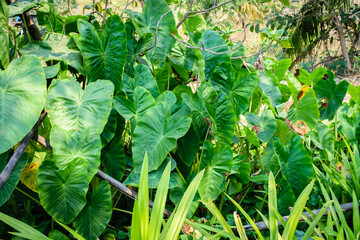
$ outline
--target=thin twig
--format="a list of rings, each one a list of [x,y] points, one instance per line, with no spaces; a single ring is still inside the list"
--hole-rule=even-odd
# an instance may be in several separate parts
[[[247,58],[252,56],[257,55],[265,51],[266,50],[272,45],[273,41],[271,41],[269,45],[268,45],[264,48],[256,52],[245,56],[231,57],[231,59],[240,59]]]
[[[39,126],[45,117],[47,113],[42,113],[36,123],[30,131],[21,141],[19,145],[3,170],[0,175],[0,190],[1,190],[7,181],[14,170],[25,150],[33,136],[37,130]]]
[[[229,0],[225,2],[218,5],[217,4],[217,0],[215,0],[213,6],[210,8],[202,10],[195,11],[191,11],[192,5],[193,5],[193,1],[190,2],[189,8],[185,15],[184,16],[177,25],[176,27],[179,28],[184,21],[188,18],[194,17],[199,15],[204,14],[210,11],[225,5],[234,1],[235,0]]]
[[[234,0],[229,0],[225,2],[218,5],[217,6],[217,1],[215,1],[213,6],[210,8],[202,10],[196,11],[191,12],[189,16],[187,17],[194,17],[201,14],[204,14],[210,11],[225,5],[229,3],[234,2]]]
[[[71,17],[72,15],[71,4],[71,0],[68,0],[68,10]]]
[[[108,4],[108,0],[106,0],[104,12],[104,16],[106,18],[104,19],[102,23],[102,28],[103,26],[104,25],[106,20],[105,19],[106,19],[107,11]]]
[[[188,10],[184,16],[179,22],[176,26],[178,28],[180,27],[182,23],[186,20],[186,18],[190,15],[193,3],[193,0],[191,0],[189,6]]]
[[[90,14],[96,13],[103,18],[104,21],[106,21],[106,19],[103,14],[98,11],[92,11]]]
[[[126,195],[127,196],[133,199],[135,199],[138,197],[138,193],[135,191],[129,188],[125,185],[100,170],[98,170],[96,174],[96,176],[108,182],[115,188]],[[33,139],[48,149],[51,150],[53,149],[49,142],[46,139],[39,135],[34,135]],[[170,217],[171,213],[172,212],[164,208],[164,215],[168,218]],[[149,201],[149,207],[152,208],[154,204],[154,202],[150,200]]]
[[[162,18],[168,14],[171,10],[170,8],[167,12],[162,15],[157,23],[156,30],[155,34],[154,45],[147,49],[142,53],[144,53],[150,50],[155,47],[157,43],[158,29],[161,22]]]
[[[184,47],[187,48],[193,49],[197,49],[202,51],[211,53],[215,55],[220,55],[229,53],[233,52],[237,50],[243,45],[244,41],[241,42],[236,48],[227,51],[221,52],[216,52],[205,48],[203,43],[200,41],[199,43],[201,47],[196,47],[187,42],[184,41],[176,37],[174,34],[170,33],[170,37],[171,36]],[[224,47],[228,45],[223,45],[221,46],[212,47],[211,49],[213,49],[224,46]],[[245,31],[244,32],[244,39],[245,41],[246,36]]]
[[[136,0],[131,0],[130,2],[126,4],[125,8],[122,10],[126,10],[129,5],[135,1]],[[124,12],[124,11],[120,14],[120,18],[121,18]]]

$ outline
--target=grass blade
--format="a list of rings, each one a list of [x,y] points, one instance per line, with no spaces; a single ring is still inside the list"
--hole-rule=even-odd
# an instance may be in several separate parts
[[[141,238],[142,240],[146,240],[148,239],[148,235],[149,215],[149,199],[148,178],[148,160],[147,151],[145,154],[141,172],[139,185],[138,202],[137,200],[138,206],[139,215]]]
[[[167,166],[164,171],[160,180],[159,188],[157,190],[152,211],[151,216],[149,227],[150,230],[151,228],[151,232],[149,238],[150,239],[158,239],[160,235],[161,225],[163,219],[163,215],[165,207],[167,196],[169,185],[171,169],[171,162],[170,160]]]
[[[215,216],[219,223],[227,233],[234,235],[233,234],[231,227],[230,227],[221,213],[215,205],[209,198],[208,201],[201,201],[214,216]]]
[[[311,236],[315,227],[316,227],[318,223],[321,219],[324,214],[331,203],[332,202],[328,202],[324,204],[324,205],[318,213],[313,221],[312,221],[307,230],[302,238],[302,240],[308,240]]]
[[[295,203],[294,207],[290,214],[289,218],[285,226],[285,228],[282,237],[284,239],[293,239],[295,231],[299,222],[299,220],[305,206],[314,184],[314,179],[302,192]]]
[[[160,239],[171,240],[176,239],[181,229],[183,223],[189,210],[190,210],[191,204],[194,198],[198,188],[200,184],[200,182],[204,174],[205,169],[198,173],[197,175],[192,181],[185,192],[178,206],[177,207],[172,220],[167,222],[165,229],[167,229],[167,231],[163,233],[160,237]]]
[[[247,220],[251,225],[255,231],[258,236],[258,238],[264,240],[264,238],[258,228],[255,223],[242,207],[233,199],[228,195],[225,192],[226,197],[240,210],[241,214],[243,214]]]
[[[240,239],[245,240],[247,240],[248,239],[246,235],[245,230],[244,228],[240,217],[237,213],[238,212],[234,212],[233,214],[236,227],[240,237]]]
[[[268,195],[269,213],[269,224],[270,236],[270,240],[275,240],[277,239],[278,229],[278,223],[276,215],[274,210],[277,210],[277,198],[276,185],[274,176],[272,172],[270,172],[269,179]]]
[[[35,240],[51,240],[47,236],[32,227],[21,221],[0,212],[0,220],[2,221],[13,228],[19,232],[13,233],[12,234],[23,237],[23,238]]]

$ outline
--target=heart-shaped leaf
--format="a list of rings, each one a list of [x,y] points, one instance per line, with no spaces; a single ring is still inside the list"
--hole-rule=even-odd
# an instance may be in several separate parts
[[[152,96],[149,91],[142,87],[136,87],[133,94],[134,102],[131,101],[123,96],[118,96],[114,97],[114,106],[120,115],[126,119],[131,122],[131,124],[132,130],[134,130],[136,125],[140,118],[140,117],[144,115],[149,108],[153,107],[156,103],[155,99]]]
[[[294,124],[298,121],[304,121],[309,128],[312,129],[315,127],[319,119],[320,115],[320,113],[317,104],[314,91],[310,88],[306,86],[304,86],[300,92],[299,94],[300,98],[296,105],[292,105],[289,110],[288,117],[288,119],[294,123]]]
[[[254,73],[249,73],[245,70],[241,69],[242,70],[235,71],[233,67],[230,63],[225,62],[218,66],[215,70],[211,77],[210,81],[212,86],[218,91],[224,91],[228,95],[236,113],[237,118],[247,109],[249,105],[249,101],[258,83],[258,76]]]
[[[18,15],[20,15],[28,10],[35,7],[41,3],[43,1],[39,0],[16,0],[9,5],[10,11],[9,16],[12,17]]]
[[[203,147],[203,152],[201,158],[200,165],[200,169],[205,169],[204,175],[200,183],[199,191],[201,198],[210,198],[213,202],[225,188],[225,177],[223,173],[230,172],[232,165],[233,159],[231,147],[227,145],[223,145],[215,150],[212,145],[210,141],[205,141]]]
[[[208,49],[214,48],[213,51],[218,53],[223,52],[225,52],[229,50],[224,39],[217,32],[209,30],[206,30],[203,34],[201,39],[200,39],[199,43],[200,45],[200,40],[203,48]],[[210,78],[213,72],[218,65],[223,62],[227,62],[230,61],[230,54],[218,54],[216,55],[207,51],[202,51],[203,56],[205,61],[205,76],[206,78]]]
[[[48,213],[57,220],[58,220],[68,225],[78,215],[86,204],[86,194],[88,190],[87,171],[84,171],[86,164],[83,159],[75,159],[74,161],[70,162],[64,170],[60,170],[54,161],[46,160],[40,165],[38,172],[38,190],[41,204]]]
[[[274,151],[276,155],[281,166],[281,170],[283,175],[290,185],[292,189],[296,196],[299,196],[302,191],[308,184],[313,168],[312,163],[312,159],[309,157],[300,137],[298,135],[294,135],[292,138],[289,151],[286,150],[279,141],[275,140],[274,143]]]
[[[343,81],[338,84],[337,85],[333,78],[330,77],[326,79],[318,81],[314,88],[317,100],[323,102],[320,111],[320,119],[329,119],[331,120],[334,116],[337,110],[342,104],[343,100],[346,94],[349,84],[347,81]]]
[[[53,126],[58,126],[69,131],[72,130],[77,130],[84,129],[91,126],[93,132],[101,133],[106,125],[111,109],[112,98],[114,87],[110,81],[100,80],[88,85],[85,91],[83,90],[78,82],[69,80],[58,80],[53,82],[49,89],[48,99],[47,100],[47,110],[49,110],[50,121]]]
[[[31,129],[37,121],[46,101],[46,81],[44,71],[40,62],[36,56],[23,56],[12,61],[11,63],[5,71],[0,71],[0,154],[12,147],[24,137]]]
[[[157,35],[156,42],[155,46],[155,38],[154,36],[149,46],[154,46],[153,48],[147,51],[147,57],[153,65],[163,65],[165,61],[167,54],[175,42],[175,39],[170,36],[169,33],[176,33],[177,29],[175,24],[175,20],[174,16],[172,12],[168,12],[170,9],[168,5],[165,0],[150,0],[145,3],[143,8],[142,13],[133,12],[127,9],[126,12],[131,18],[140,37],[148,33],[152,33],[153,36]],[[161,22],[160,20],[161,16],[162,17]],[[163,14],[168,13],[165,15]]]
[[[234,134],[236,117],[235,113],[228,95],[222,91],[220,91],[217,97],[214,102],[214,106],[207,105],[207,110],[210,116],[210,118],[213,124],[213,130],[215,134],[216,140],[219,144],[232,144],[232,138]]]
[[[277,129],[277,125],[276,120],[273,114],[270,110],[264,110],[259,118],[256,114],[248,112],[245,115],[246,121],[254,128],[256,133],[259,140],[265,143],[269,141],[270,139],[275,133]]]
[[[111,191],[110,186],[108,182],[103,181],[94,189],[92,193],[89,197],[86,205],[74,221],[74,225],[76,229],[85,239],[94,240],[104,231],[107,225],[111,219],[112,211]]]
[[[126,34],[124,26],[119,16],[120,15],[111,15],[106,21],[100,34],[96,31],[94,26],[90,23],[82,19],[78,20],[79,35],[73,35],[75,41],[82,54],[84,67],[89,82],[93,82],[99,79],[104,79],[112,81],[115,87],[116,94],[122,89],[122,75],[127,55]]]
[[[176,140],[185,135],[189,128],[191,123],[191,118],[186,116],[174,117],[170,117],[170,105],[164,102],[160,102],[147,111],[145,115],[141,118],[136,127],[134,132],[132,149],[134,166],[136,172],[140,172],[143,160],[146,152],[148,153],[149,171],[152,171],[158,169],[171,149],[172,150],[177,145]]]
[[[121,181],[122,177],[125,172],[127,163],[124,148],[123,142],[116,135],[101,151],[101,161],[104,167],[104,172],[108,174],[115,179],[119,181]]]
[[[143,87],[150,92],[153,97],[156,98],[159,96],[160,92],[156,81],[150,70],[147,66],[141,64],[135,67],[135,78],[132,78],[126,75],[124,75],[124,81],[123,79],[124,86],[123,90],[129,98],[131,101],[133,97],[133,93],[136,87],[140,86]]]
[[[100,153],[102,146],[99,134],[91,131],[91,128],[88,128],[81,131],[68,131],[56,126],[51,129],[50,139],[53,149],[53,157],[56,162],[56,164],[60,169],[64,169],[72,162],[76,159],[84,159],[87,171],[87,177],[89,183],[97,171],[100,164]]]

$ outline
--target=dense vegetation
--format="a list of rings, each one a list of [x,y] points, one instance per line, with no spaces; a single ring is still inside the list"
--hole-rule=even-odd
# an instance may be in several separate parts
[[[333,71],[323,67],[309,70],[294,67],[323,42],[335,35],[331,30],[335,25],[341,48],[342,75],[356,71],[358,39],[351,38],[350,50],[347,36],[359,36],[359,7],[346,1],[306,1],[299,8],[299,13],[284,15],[278,8],[292,7],[288,0],[255,2],[229,1],[169,1],[162,0],[130,1],[118,11],[105,2],[83,7],[94,10],[89,14],[78,15],[72,14],[70,0],[65,11],[58,3],[33,0],[0,1],[0,193],[0,234],[3,239],[183,239],[360,239],[359,199],[360,195],[360,89],[335,75]],[[257,49],[245,49],[247,27],[262,37]],[[243,40],[232,40],[234,16],[241,18]],[[316,11],[322,12],[326,10],[310,29],[304,26],[309,20],[302,13],[313,18]],[[214,15],[224,17],[224,22],[214,22]],[[12,24],[16,16],[20,17],[20,27]],[[140,12],[128,9],[132,3]]]

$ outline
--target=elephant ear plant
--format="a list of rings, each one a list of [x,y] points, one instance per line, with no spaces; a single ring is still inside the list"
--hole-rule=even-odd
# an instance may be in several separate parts
[[[138,197],[135,201],[133,211],[133,215],[131,225],[131,240],[151,240],[155,239],[164,240],[168,240],[177,239],[187,214],[191,208],[191,204],[194,198],[202,178],[204,174],[204,170],[198,173],[192,181],[185,192],[180,202],[176,207],[175,210],[162,228],[163,219],[163,215],[167,198],[169,187],[171,167],[171,162],[168,163],[161,178],[159,187],[157,190],[149,223],[149,199],[148,176],[148,161],[147,152],[145,155],[140,176],[139,193]]]

